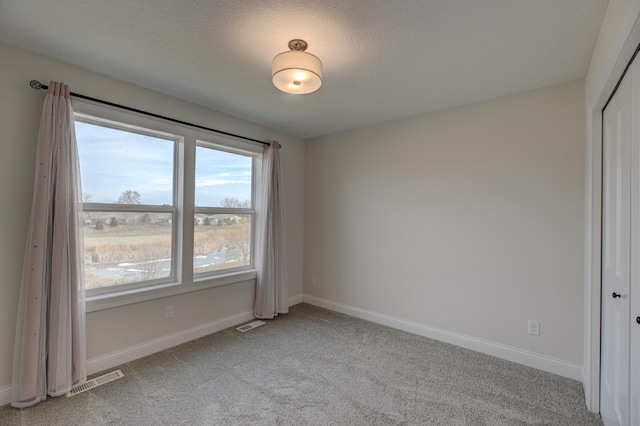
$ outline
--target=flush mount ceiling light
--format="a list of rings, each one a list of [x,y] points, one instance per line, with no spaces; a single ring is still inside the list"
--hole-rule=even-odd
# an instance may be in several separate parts
[[[274,57],[272,64],[272,81],[276,88],[287,93],[296,94],[306,94],[311,93],[319,89],[322,84],[322,62],[315,56],[305,51],[309,45],[303,40],[295,39],[290,41],[288,45],[291,50],[286,52],[281,53]]]

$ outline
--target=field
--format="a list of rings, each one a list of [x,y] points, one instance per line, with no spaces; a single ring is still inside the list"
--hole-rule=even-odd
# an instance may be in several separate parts
[[[113,285],[168,277],[171,273],[170,269],[172,228],[169,222],[159,224],[119,224],[115,226],[104,225],[100,230],[94,225],[84,225],[85,278],[85,288],[89,289]],[[197,273],[241,266],[249,264],[250,222],[242,222],[224,225],[196,225],[194,229],[194,255]]]

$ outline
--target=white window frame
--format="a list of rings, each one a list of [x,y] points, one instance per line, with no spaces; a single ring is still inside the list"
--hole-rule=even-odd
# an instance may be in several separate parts
[[[235,268],[230,268],[220,271],[210,271],[199,273],[194,272],[194,281],[200,281],[209,279],[213,276],[222,274],[255,269],[256,223],[256,181],[260,162],[258,161],[259,155],[255,153],[249,153],[244,150],[235,149],[231,147],[222,145],[218,143],[202,140],[196,140],[196,148],[199,147],[221,151],[251,157],[252,163],[251,207],[247,208],[231,208],[208,206],[194,206],[194,214],[248,214],[251,216],[250,255],[250,260],[249,265]]]
[[[93,117],[85,114],[75,113],[75,121],[148,136],[172,141],[174,145],[173,152],[173,164],[172,205],[164,205],[127,204],[107,203],[97,203],[83,202],[82,206],[83,212],[115,212],[150,213],[170,213],[172,218],[171,233],[171,272],[168,277],[141,281],[91,289],[85,289],[86,297],[89,299],[118,292],[118,293],[134,291],[140,289],[155,288],[159,286],[169,285],[177,282],[178,248],[178,230],[179,224],[176,219],[178,214],[177,202],[178,186],[178,164],[181,159],[179,153],[179,146],[183,142],[183,138],[177,135],[152,130],[135,126],[128,123],[123,123],[107,120],[102,117]]]
[[[117,122],[117,128],[125,130],[129,127],[137,132],[148,130],[151,136],[175,139],[176,143],[174,179],[174,205],[169,208],[173,211],[172,258],[175,263],[172,267],[172,277],[138,283],[118,285],[98,291],[88,291],[86,299],[86,311],[91,312],[189,292],[214,287],[255,280],[257,276],[255,265],[255,251],[257,236],[256,224],[260,213],[257,208],[256,201],[261,189],[261,159],[263,147],[259,144],[209,132],[136,113],[88,101],[73,99],[75,118],[79,121],[89,120],[101,125]],[[194,201],[195,187],[195,150],[199,143],[205,146],[253,157],[253,174],[252,197],[253,206],[251,244],[251,266],[222,270],[194,276],[193,259],[194,215],[196,210]],[[120,211],[122,206],[117,204],[87,203],[87,208]],[[132,205],[132,210],[151,212],[164,212],[167,206]],[[238,213],[238,209],[229,209]]]

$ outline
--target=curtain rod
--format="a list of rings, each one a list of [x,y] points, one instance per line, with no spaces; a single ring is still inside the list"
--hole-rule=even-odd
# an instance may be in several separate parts
[[[203,126],[172,118],[149,112],[118,104],[103,100],[71,92],[70,93],[71,96],[118,108],[156,118],[192,127],[217,133],[265,145],[270,145],[270,143],[263,141],[223,131]],[[37,80],[31,80],[29,84],[34,90],[48,89],[48,86],[43,84]]]

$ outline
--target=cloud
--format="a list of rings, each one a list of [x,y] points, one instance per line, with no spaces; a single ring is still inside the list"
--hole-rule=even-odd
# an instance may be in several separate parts
[[[199,180],[197,181],[195,186],[198,187],[204,187],[224,185],[243,184],[247,184],[251,182],[249,181],[230,180],[214,179],[208,179],[206,180]]]
[[[92,194],[92,203],[114,203],[125,190],[133,190],[139,192],[144,204],[172,204],[174,183],[176,141],[137,133],[126,130],[79,122],[75,122],[80,160],[81,177],[83,192]],[[197,146],[196,151],[195,178],[196,198],[205,205],[218,205],[221,198],[230,197],[244,200],[251,198],[253,158],[250,156]]]

